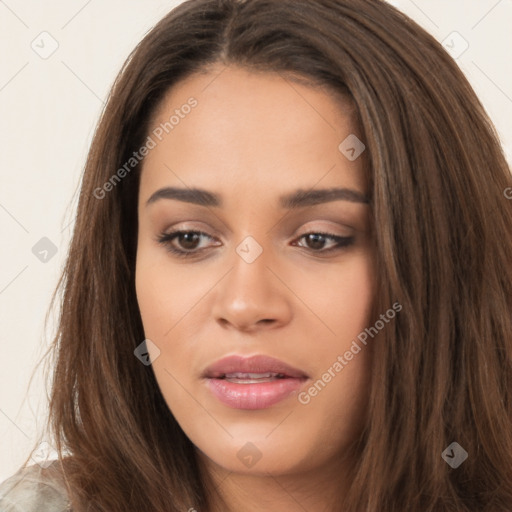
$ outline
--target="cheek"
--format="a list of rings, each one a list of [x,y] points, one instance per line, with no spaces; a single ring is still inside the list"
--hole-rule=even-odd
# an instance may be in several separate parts
[[[199,275],[198,271],[187,271],[169,263],[168,254],[160,249],[156,250],[141,244],[137,257],[135,282],[137,299],[143,325],[145,337],[153,342],[159,348],[158,357],[152,359],[152,368],[165,398],[173,398],[173,403],[184,393],[178,382],[182,383],[191,378],[191,371],[198,372],[192,364],[201,350],[201,337],[199,331],[206,320],[203,305],[205,295],[219,277],[215,275]]]
[[[164,289],[163,280],[157,280],[159,273],[156,267],[145,267],[143,262],[137,266],[136,277],[136,295],[146,337],[150,338],[160,338],[163,332],[171,327],[169,311],[166,311],[165,303],[172,298],[172,292]]]
[[[175,325],[179,323],[194,307],[194,306],[207,291],[210,285],[207,279],[197,279],[197,273],[187,272],[169,264],[168,255],[163,251],[154,251],[141,249],[138,254],[137,259],[135,284],[138,304],[146,336],[162,340],[170,334]]]
[[[358,336],[368,328],[372,321],[371,315],[376,289],[376,283],[373,260],[370,254],[366,253],[354,259],[344,272],[340,272],[337,277],[331,280],[330,291],[330,300],[326,310],[326,316],[335,334],[329,338],[331,341],[325,344],[324,357],[328,354],[331,360],[339,355],[343,355],[348,351],[352,351],[352,356],[348,354],[348,366],[352,366],[352,371],[358,371],[349,382],[354,384],[367,373],[371,349],[371,344],[365,345],[359,341]]]
[[[150,254],[141,250],[137,257],[136,278],[136,294],[143,325],[145,337],[153,342],[158,348],[158,352],[153,353],[151,357],[151,367],[159,387],[170,410],[174,412],[190,406],[190,401],[178,383],[184,381],[183,369],[186,365],[175,363],[188,360],[186,351],[191,349],[186,341],[190,339],[189,334],[181,332],[181,336],[177,335],[181,327],[180,321],[185,317],[187,312],[191,307],[194,290],[180,282],[179,272],[170,272],[166,265],[158,263],[158,256],[153,259],[149,258]]]
[[[328,306],[329,317],[333,319],[336,332],[340,335],[350,332],[355,335],[365,328],[370,320],[370,315],[375,293],[375,279],[372,260],[369,255],[363,254],[359,257],[354,259],[346,269],[331,280],[329,288],[329,293],[331,300]],[[354,329],[358,331],[354,334]]]
[[[371,313],[375,290],[375,278],[373,261],[369,253],[363,253],[341,265],[330,275],[324,275],[320,282],[324,285],[325,293],[316,293],[308,295],[312,310],[319,311],[323,326],[316,320],[317,332],[309,346],[310,360],[317,371],[311,385],[302,396],[301,403],[318,421],[317,428],[330,438],[337,435],[332,429],[333,424],[342,425],[345,438],[352,438],[357,435],[364,417],[371,378],[372,338],[365,344],[360,342],[358,337],[371,323]]]
[[[305,272],[297,275],[294,290],[297,294],[315,315],[309,315],[311,327],[315,327],[317,335],[314,339],[321,339],[322,343],[315,342],[314,346],[316,350],[321,346],[330,351],[343,348],[345,344],[368,326],[376,287],[373,259],[369,251],[361,251],[348,257],[338,265],[325,265],[325,271]]]

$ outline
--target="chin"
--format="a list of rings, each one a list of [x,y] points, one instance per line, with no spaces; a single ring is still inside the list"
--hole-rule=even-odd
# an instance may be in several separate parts
[[[328,454],[322,452],[316,444],[305,445],[304,441],[311,441],[318,438],[305,429],[303,433],[294,428],[295,435],[290,435],[289,431],[275,432],[268,435],[268,430],[258,435],[254,434],[253,429],[247,429],[247,435],[242,435],[231,438],[218,439],[198,440],[198,443],[194,443],[201,453],[216,465],[227,471],[256,476],[259,475],[264,476],[269,474],[278,475],[300,473],[311,470],[324,464]]]

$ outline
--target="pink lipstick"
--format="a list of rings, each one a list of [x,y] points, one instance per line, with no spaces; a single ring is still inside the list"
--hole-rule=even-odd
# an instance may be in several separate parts
[[[309,377],[302,371],[272,357],[260,355],[245,357],[234,355],[222,359],[207,368],[203,374],[209,389],[221,402],[232,408],[253,410],[266,408],[283,400],[300,388]]]

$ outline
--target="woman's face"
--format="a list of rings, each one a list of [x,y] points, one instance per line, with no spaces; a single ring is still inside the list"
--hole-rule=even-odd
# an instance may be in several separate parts
[[[232,67],[219,67],[207,74],[195,75],[170,90],[151,123],[149,149],[143,165],[138,206],[139,226],[136,277],[137,297],[156,379],[170,410],[205,462],[236,472],[285,474],[333,464],[362,430],[370,377],[371,343],[364,345],[356,338],[369,325],[374,283],[369,204],[364,203],[365,183],[360,150],[348,112],[341,101],[323,91],[285,80],[279,74],[254,73]],[[326,189],[347,189],[339,193],[326,193]]]

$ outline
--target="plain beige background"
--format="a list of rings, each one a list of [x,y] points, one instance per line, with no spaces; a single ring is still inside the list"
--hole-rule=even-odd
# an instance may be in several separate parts
[[[27,391],[29,377],[53,333],[52,321],[47,332],[43,332],[43,321],[64,260],[71,231],[77,188],[96,121],[115,76],[129,53],[151,27],[180,1],[146,0],[55,0],[42,3],[31,0],[0,0],[0,39],[2,59],[0,69],[0,130],[1,152],[0,222],[2,243],[0,274],[0,481],[12,474],[28,453],[45,418],[45,392],[40,370]],[[510,161],[512,161],[512,79],[511,50],[512,0],[401,0],[390,2],[404,11],[440,41],[444,41],[469,79],[497,127]]]

